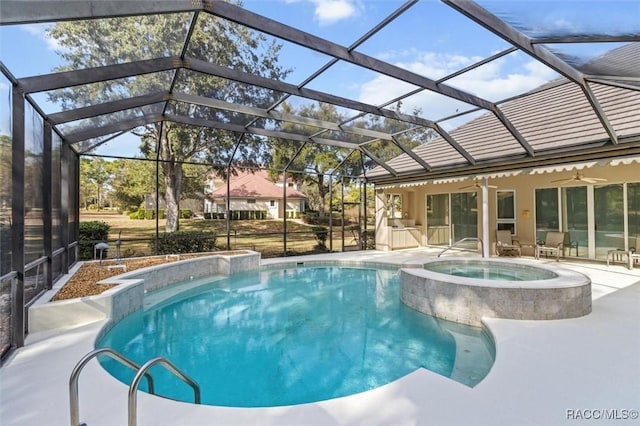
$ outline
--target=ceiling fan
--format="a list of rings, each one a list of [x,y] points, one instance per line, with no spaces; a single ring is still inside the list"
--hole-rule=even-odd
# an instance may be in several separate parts
[[[594,184],[600,182],[605,182],[608,180],[604,178],[586,177],[578,172],[576,172],[575,175],[568,179],[562,179],[550,181],[553,183],[563,183],[561,184],[579,183]]]
[[[473,181],[473,184],[461,187],[459,189],[463,190],[464,189],[474,188],[475,189],[481,189],[483,185],[482,186],[482,182],[478,179],[476,177]],[[487,185],[488,188],[497,188],[497,186],[493,185]]]

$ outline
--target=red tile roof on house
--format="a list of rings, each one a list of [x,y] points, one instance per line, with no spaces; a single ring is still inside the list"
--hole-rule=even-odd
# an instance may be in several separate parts
[[[254,173],[248,172],[241,172],[236,176],[231,176],[230,189],[230,198],[282,198],[283,194],[283,188],[278,186],[268,178],[268,173],[262,169]],[[227,198],[227,187],[225,185],[216,189],[210,194],[210,198]],[[306,198],[305,195],[293,188],[287,188],[286,194],[287,198]]]

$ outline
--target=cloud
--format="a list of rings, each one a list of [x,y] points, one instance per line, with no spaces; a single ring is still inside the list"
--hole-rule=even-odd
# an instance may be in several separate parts
[[[509,62],[502,58],[446,81],[447,85],[454,87],[491,101],[498,101],[528,91],[545,83],[558,76],[554,71],[533,60],[522,63]],[[412,61],[394,63],[398,66],[427,77],[436,80],[474,63],[478,62],[481,58],[456,55],[412,51]],[[423,117],[434,120],[475,108],[474,106],[425,90],[402,101],[403,112],[411,113],[415,109],[419,109]],[[358,99],[363,102],[378,105],[416,89],[416,86],[381,75],[361,85]],[[461,124],[459,119],[453,123],[442,124],[446,128]],[[397,52],[389,57],[405,57],[404,52]]]
[[[49,36],[47,30],[53,25],[49,23],[42,23],[40,24],[29,24],[20,26],[21,29],[32,35],[37,38],[41,39],[46,44],[48,48],[54,51],[58,51],[64,49],[56,40]]]
[[[566,35],[577,34],[585,31],[575,23],[564,18],[556,18],[550,16],[543,20],[544,25],[535,26],[527,31],[532,37],[543,37],[555,35]]]
[[[358,3],[352,0],[311,0],[315,7],[314,14],[320,25],[329,25],[342,20],[358,15],[360,10]]]

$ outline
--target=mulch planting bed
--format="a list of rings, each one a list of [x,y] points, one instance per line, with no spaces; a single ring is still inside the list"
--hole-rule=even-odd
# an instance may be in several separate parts
[[[101,264],[97,262],[84,263],[51,300],[56,301],[82,297],[99,294],[116,285],[96,284],[100,281],[110,277],[122,274],[123,270],[120,268],[115,268],[109,269],[108,266],[116,264],[114,260],[107,260]],[[170,257],[161,256],[145,258],[121,260],[120,264],[127,265],[127,272],[147,267],[174,262],[178,260],[176,257]],[[190,254],[186,255],[180,255],[180,260],[197,257],[213,255],[211,254]],[[229,255],[245,254],[246,251],[233,251],[229,252],[220,252],[214,254]]]

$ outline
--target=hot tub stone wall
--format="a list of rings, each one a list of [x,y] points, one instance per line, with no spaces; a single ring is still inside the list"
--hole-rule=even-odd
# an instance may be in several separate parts
[[[400,275],[401,288],[400,293],[402,302],[408,306],[425,314],[444,319],[474,326],[481,326],[482,317],[530,320],[547,320],[573,318],[588,315],[591,311],[591,284],[589,279],[577,280],[575,285],[568,285],[565,281],[563,286],[552,287],[555,280],[542,280],[537,287],[518,287],[512,282],[505,282],[501,285],[486,286],[465,284],[458,281],[460,277],[453,277],[449,280],[434,278],[424,269],[402,269]]]

